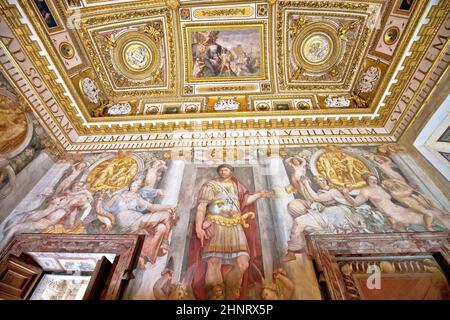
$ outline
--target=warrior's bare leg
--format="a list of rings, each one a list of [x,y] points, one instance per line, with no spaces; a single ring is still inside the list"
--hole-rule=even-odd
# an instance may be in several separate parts
[[[423,219],[424,223],[428,230],[433,231],[432,225],[433,223],[434,217],[427,212],[426,214],[423,214]]]
[[[239,299],[240,292],[243,275],[249,266],[249,256],[243,255],[236,258],[235,262],[232,269],[227,275],[225,280],[226,288],[226,299],[233,300]]]
[[[221,258],[216,257],[212,257],[208,259],[207,264],[205,278],[205,287],[210,289],[216,285],[221,284],[223,284],[223,280],[221,271],[221,267],[222,263]]]

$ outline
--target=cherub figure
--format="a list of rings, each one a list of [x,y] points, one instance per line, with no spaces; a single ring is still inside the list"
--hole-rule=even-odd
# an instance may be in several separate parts
[[[155,186],[157,182],[159,182],[164,172],[168,169],[164,160],[155,160],[151,161],[145,177],[144,185],[148,187],[152,188]]]
[[[158,279],[154,285],[153,289],[154,295],[157,300],[192,300],[193,296],[192,292],[190,288],[190,284],[193,278],[193,272],[192,268],[188,269],[186,275],[181,283],[179,282],[172,283],[173,277],[173,260],[174,259],[170,258],[167,266],[161,274],[161,278]]]
[[[288,278],[285,269],[279,268],[274,271],[273,276],[273,282],[270,282],[263,284],[263,289],[261,293],[261,298],[264,300],[291,300],[294,294],[295,288],[293,282]]]

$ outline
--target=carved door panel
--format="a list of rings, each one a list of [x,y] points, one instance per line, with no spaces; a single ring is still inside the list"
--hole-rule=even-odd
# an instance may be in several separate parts
[[[39,267],[28,263],[23,260],[12,255],[8,255],[0,264],[0,299],[11,300],[24,300],[28,298],[44,271]]]

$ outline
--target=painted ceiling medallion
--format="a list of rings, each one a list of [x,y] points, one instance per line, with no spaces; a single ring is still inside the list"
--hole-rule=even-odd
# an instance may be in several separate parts
[[[320,22],[307,25],[299,32],[293,42],[293,55],[296,63],[308,72],[319,73],[326,71],[336,64],[339,58],[341,45],[335,29],[330,25]]]
[[[73,47],[70,43],[66,42],[62,42],[59,48],[62,56],[66,59],[71,59],[73,58],[75,53]]]
[[[161,63],[161,56],[158,45],[152,37],[146,33],[135,31],[127,32],[118,37],[117,44],[113,50],[113,58],[115,66],[121,74],[131,80],[138,81],[145,81],[155,77],[157,71]]]
[[[326,35],[318,34],[314,34],[314,35],[305,40],[302,45],[302,57],[310,63],[313,64],[320,64],[327,60],[331,52],[331,48],[332,44],[330,40]]]
[[[124,60],[131,71],[132,70],[140,71],[146,69],[150,65],[152,57],[151,53],[148,47],[144,44],[140,42],[136,42],[132,41],[132,42],[128,43],[124,51]]]
[[[399,37],[400,31],[398,27],[394,26],[386,30],[383,39],[386,44],[389,45],[395,44]]]

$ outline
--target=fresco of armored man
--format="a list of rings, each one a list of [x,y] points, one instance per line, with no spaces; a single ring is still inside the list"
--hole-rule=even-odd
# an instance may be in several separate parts
[[[272,193],[264,190],[251,195],[243,184],[233,176],[234,168],[226,163],[217,167],[218,177],[205,182],[199,192],[195,220],[189,258],[189,266],[195,266],[195,272],[192,288],[196,299],[215,299],[219,292],[224,293],[221,298],[230,299],[245,299],[247,294],[247,287],[251,280],[260,275],[250,276],[260,270],[260,249],[257,225],[255,221],[255,203],[258,199],[271,197]]]

